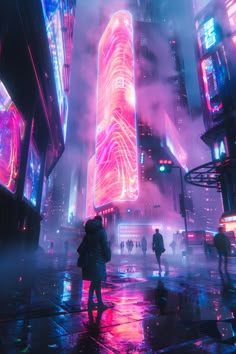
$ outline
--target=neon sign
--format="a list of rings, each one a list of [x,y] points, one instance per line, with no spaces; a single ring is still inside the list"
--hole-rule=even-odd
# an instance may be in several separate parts
[[[219,141],[214,143],[213,157],[215,160],[219,160],[223,159],[227,157],[229,157],[229,155],[227,143],[226,137],[223,138],[223,139]]]
[[[206,54],[212,48],[219,43],[220,37],[219,31],[216,31],[216,23],[214,18],[212,17],[206,21],[205,22],[205,17],[203,17],[198,21],[196,21],[196,26],[198,34],[198,45],[202,55]]]
[[[58,102],[61,121],[64,139],[64,142],[66,137],[67,115],[66,109],[63,105],[67,104],[64,89],[63,83],[64,71],[64,50],[62,28],[61,13],[62,9],[59,5],[59,1],[55,2],[53,1],[41,0],[42,4],[45,23],[52,63]]]
[[[29,147],[27,165],[25,181],[24,190],[24,196],[33,206],[37,206],[38,192],[39,182],[41,166],[41,159],[34,142],[31,137],[30,145]]]
[[[208,110],[211,112],[218,112],[222,110],[223,106],[223,104],[220,95],[220,91],[217,80],[217,74],[215,66],[216,65],[213,60],[213,56],[209,56],[208,58],[202,60],[201,64],[202,70],[204,88],[207,106]]]
[[[98,58],[97,103],[97,120],[95,170],[95,208],[116,201],[132,201],[137,200],[139,191],[138,184],[138,161],[137,152],[135,108],[134,67],[133,34],[132,15],[126,11],[118,11],[113,15],[104,32],[99,43]]]
[[[24,138],[25,132],[25,123],[21,115],[13,103],[11,98],[6,89],[0,80],[0,184],[7,188],[10,192],[15,193],[17,186],[17,180],[19,176],[22,143]]]
[[[208,49],[215,45],[217,40],[216,38],[215,27],[214,18],[212,18],[206,22],[203,27],[204,31],[205,43],[205,48]]]

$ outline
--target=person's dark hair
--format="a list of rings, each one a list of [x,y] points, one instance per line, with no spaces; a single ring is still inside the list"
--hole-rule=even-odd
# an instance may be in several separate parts
[[[88,233],[94,233],[98,230],[98,226],[97,221],[93,219],[89,219],[85,224],[85,232]]]
[[[102,217],[99,215],[97,215],[93,218],[96,220],[102,222]]]

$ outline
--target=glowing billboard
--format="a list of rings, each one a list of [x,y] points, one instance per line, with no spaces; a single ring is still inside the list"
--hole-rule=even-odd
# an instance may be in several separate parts
[[[220,42],[220,37],[219,30],[217,30],[216,20],[212,17],[205,20],[204,17],[200,19],[202,20],[196,22],[196,26],[198,35],[198,44],[201,54],[201,56],[205,54]]]
[[[116,201],[132,201],[137,200],[139,190],[138,187],[138,161],[137,152],[135,106],[134,73],[133,29],[131,13],[125,11],[118,11],[111,18],[99,42],[98,55],[97,103],[97,123],[96,140],[95,163],[95,208]]]
[[[65,105],[67,106],[67,98],[64,91],[64,84],[63,80],[64,74],[64,67],[65,57],[63,39],[62,11],[64,5],[58,0],[57,1],[51,0],[41,0],[42,4],[45,23],[52,63],[56,89],[57,97],[59,108],[64,139],[65,142],[67,123],[67,114],[66,110]]]
[[[224,76],[222,72],[222,64],[219,57],[217,52],[212,55],[202,60],[201,64],[202,72],[202,76],[204,88],[207,107],[209,112],[213,113],[218,112],[222,112],[223,106],[220,91],[221,93],[219,81],[220,82],[224,81]]]
[[[24,188],[24,197],[34,206],[38,205],[37,204],[38,196],[38,192],[40,175],[41,163],[41,159],[39,153],[33,140],[31,136],[31,138],[28,153],[27,167],[26,172]]]
[[[21,154],[22,142],[24,138],[25,130],[25,123],[20,113],[16,108],[11,98],[2,82],[0,80],[0,184],[7,188],[10,192],[15,193],[17,186],[17,180],[19,176]]]

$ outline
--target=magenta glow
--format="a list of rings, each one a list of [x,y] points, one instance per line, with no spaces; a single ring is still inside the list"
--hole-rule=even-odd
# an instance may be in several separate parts
[[[118,11],[113,15],[104,32],[99,44],[98,59],[97,104],[96,160],[95,193],[95,208],[116,201],[133,201],[138,199],[138,167],[136,133],[134,81],[134,62],[132,17],[130,13],[126,11]]]

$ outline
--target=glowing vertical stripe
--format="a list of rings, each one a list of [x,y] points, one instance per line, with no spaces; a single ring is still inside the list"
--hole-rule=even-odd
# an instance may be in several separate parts
[[[119,11],[113,15],[104,32],[99,44],[98,63],[97,100],[97,121],[96,144],[96,168],[95,191],[95,206],[98,207],[116,201],[133,201],[137,199],[138,195],[138,166],[135,113],[134,67],[133,34],[132,15],[126,11]]]
[[[93,202],[94,192],[94,172],[95,160],[95,156],[93,155],[88,162],[87,177],[87,181],[86,200],[86,217],[90,217],[94,215],[95,214]]]
[[[20,113],[15,106],[11,98],[6,89],[1,81],[0,82],[0,146],[0,183],[13,193],[17,192],[16,191],[16,185],[19,175],[21,158],[21,154],[22,142],[24,138],[25,130],[25,123]]]

